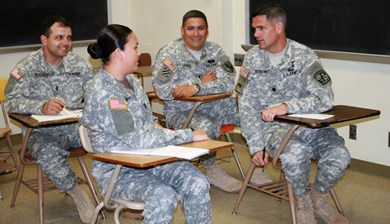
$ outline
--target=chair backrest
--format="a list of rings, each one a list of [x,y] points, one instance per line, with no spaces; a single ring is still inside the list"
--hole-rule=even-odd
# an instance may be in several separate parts
[[[79,127],[79,133],[81,142],[83,147],[86,151],[90,153],[94,153],[94,151],[90,142],[90,137],[89,139],[87,128],[85,126],[81,125]]]
[[[141,53],[141,54],[138,61],[139,61],[139,65],[137,66],[151,66],[151,57],[149,53]]]
[[[6,85],[8,81],[8,78],[0,78],[0,99],[1,107],[3,115],[6,128],[9,128],[9,124],[8,117],[5,107],[5,103],[6,97],[5,93],[4,93]]]

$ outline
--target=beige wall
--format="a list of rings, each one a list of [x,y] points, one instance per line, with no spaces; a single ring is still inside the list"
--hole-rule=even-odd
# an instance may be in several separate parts
[[[111,22],[129,26],[137,35],[141,52],[149,52],[153,59],[160,48],[180,36],[181,19],[184,13],[192,9],[198,9],[204,12],[208,19],[210,32],[209,39],[222,45],[228,55],[232,58],[234,53],[244,53],[240,45],[248,42],[247,26],[248,26],[247,0],[166,0],[162,1],[156,0],[108,0],[111,8]],[[332,78],[336,104],[341,104],[378,109],[383,113],[378,119],[357,123],[358,131],[357,141],[348,139],[348,127],[338,127],[338,132],[346,139],[346,145],[354,158],[390,166],[390,148],[387,146],[388,142],[390,102],[389,104],[390,89],[388,85],[390,81],[390,64],[383,64],[327,59],[322,59],[325,68]],[[23,53],[0,54],[0,77],[7,77],[15,64],[31,52],[21,52]],[[73,49],[76,53],[95,65],[100,63],[89,58],[84,46]],[[154,110],[162,111],[161,105],[154,104]],[[13,126],[13,133],[20,133],[20,128]],[[150,78],[146,86],[145,90],[151,90]]]

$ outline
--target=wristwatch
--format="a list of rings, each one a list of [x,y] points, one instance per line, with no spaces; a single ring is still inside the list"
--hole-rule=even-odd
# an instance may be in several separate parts
[[[199,84],[195,84],[194,87],[198,94],[200,92],[201,88]]]

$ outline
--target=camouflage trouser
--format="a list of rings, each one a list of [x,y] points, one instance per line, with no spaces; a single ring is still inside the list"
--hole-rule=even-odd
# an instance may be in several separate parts
[[[221,126],[225,124],[232,124],[236,126],[236,127],[240,127],[240,122],[236,102],[236,98],[232,97],[222,99],[203,104],[197,108],[187,128],[193,128],[194,130],[201,129],[205,131],[209,137],[213,140],[218,140],[220,136],[221,132]],[[169,127],[173,127],[175,129],[181,129],[190,111],[186,111],[175,115],[172,120],[168,121]],[[216,153],[214,152],[201,157],[203,165],[208,166],[212,165],[215,161]]]
[[[186,161],[179,161],[159,166],[149,169],[136,169],[123,166],[120,173],[113,192],[112,197],[120,199],[141,201],[145,203],[144,210],[142,214],[144,218],[143,223],[172,223],[175,208],[177,207],[177,203],[178,193],[181,197],[181,206],[185,213],[186,224],[211,223],[211,205],[209,192],[210,186],[208,179],[196,168],[190,163]]]
[[[72,171],[70,165],[67,160],[70,154],[67,150],[71,147],[77,147],[81,146],[78,130],[78,124],[74,126],[68,126],[59,130],[52,128],[40,129],[31,133],[28,145],[28,153],[37,158],[37,162],[41,165],[43,171],[47,176],[58,187],[61,192],[66,192],[76,187],[77,179],[76,173]]]
[[[292,135],[284,150],[280,156],[282,163],[282,168],[287,180],[292,186],[295,196],[304,197],[308,192],[308,183],[310,175],[311,159],[312,158],[318,161],[318,169],[314,186],[320,193],[328,193],[332,186],[337,183],[344,174],[351,159],[350,155],[344,144],[344,139],[338,135],[335,129],[331,127],[316,129],[303,128],[301,127]],[[277,149],[288,130],[284,129],[279,129],[270,139],[269,151],[271,155],[275,154]]]

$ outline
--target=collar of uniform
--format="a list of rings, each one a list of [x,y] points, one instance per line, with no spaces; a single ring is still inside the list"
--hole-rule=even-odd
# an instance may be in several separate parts
[[[180,55],[184,56],[180,58],[191,60],[193,61],[194,60],[198,61],[189,51],[185,45],[184,42],[182,38],[180,38],[176,41],[180,41],[179,46]],[[201,51],[202,51],[200,59],[200,61],[203,61],[203,59],[207,58],[207,47],[208,41],[205,41],[204,45],[203,46]]]
[[[38,67],[39,66],[38,70],[45,71],[52,71],[52,70],[49,64],[45,58],[43,52],[43,47],[41,47],[38,52],[39,59],[39,63]],[[50,72],[49,75],[55,74],[54,73],[54,72]]]
[[[125,88],[122,83],[121,83],[113,76],[102,67],[99,71],[99,74],[103,76],[106,80],[108,84],[108,85],[106,88],[113,92],[117,95],[123,95],[125,99],[126,98],[129,98],[134,95],[134,92],[132,90],[128,89]],[[137,87],[133,83],[129,77],[125,77],[134,88],[134,91],[136,91]]]
[[[51,75],[57,73],[63,73],[65,72],[65,68],[67,63],[67,59],[72,53],[73,52],[68,52],[68,54],[64,57],[62,59],[58,65],[57,70],[58,71],[53,71],[50,66],[45,57],[44,56],[43,51],[43,47],[41,47],[38,52],[40,62],[40,66],[42,66],[43,71],[52,71],[54,72],[49,74]]]

